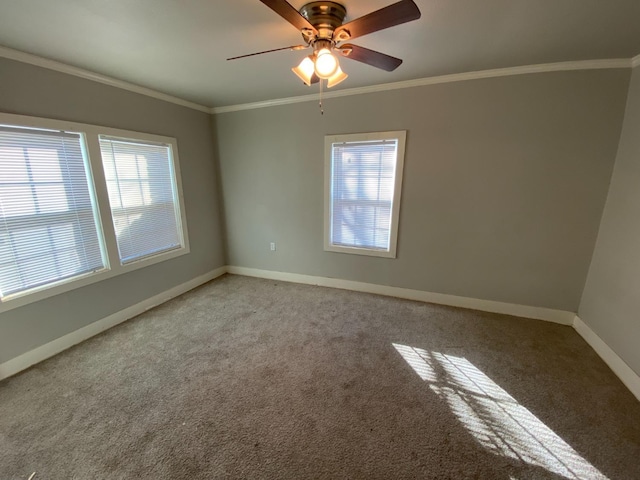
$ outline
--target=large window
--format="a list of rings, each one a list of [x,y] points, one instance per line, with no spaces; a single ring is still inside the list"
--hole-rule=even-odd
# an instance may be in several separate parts
[[[325,144],[325,250],[346,253],[351,253],[395,258],[396,252],[398,221],[406,131],[326,136]]]
[[[6,114],[0,114],[0,312],[189,252],[183,203],[182,202],[176,140],[172,138],[68,122]]]

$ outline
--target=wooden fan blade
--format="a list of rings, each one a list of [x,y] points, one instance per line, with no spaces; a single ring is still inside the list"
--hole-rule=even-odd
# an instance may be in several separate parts
[[[421,13],[417,6],[413,0],[403,0],[383,8],[349,22],[336,28],[333,38],[339,41],[356,38],[365,35],[397,25],[421,18]],[[344,32],[341,39],[340,32]]]
[[[344,57],[364,63],[388,71],[392,71],[402,64],[402,59],[394,57],[372,50],[352,44],[345,44],[335,49]]]
[[[227,61],[232,60],[264,54],[278,51],[287,50],[301,50],[309,47],[306,45],[297,45],[295,46],[291,46],[274,49],[244,55],[228,58],[227,57]]]
[[[285,0],[259,0],[264,4],[270,8],[279,15],[299,30],[309,30],[313,35],[318,33],[311,23],[305,18],[290,4]]]

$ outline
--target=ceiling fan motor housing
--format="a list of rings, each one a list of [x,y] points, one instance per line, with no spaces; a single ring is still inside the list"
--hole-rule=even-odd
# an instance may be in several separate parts
[[[333,37],[333,33],[336,28],[341,26],[346,16],[346,8],[342,5],[338,3],[329,1],[314,1],[304,5],[299,11],[302,16],[309,21],[318,32],[318,34],[314,36],[312,32],[301,31],[306,43],[314,43],[319,40],[337,41]]]

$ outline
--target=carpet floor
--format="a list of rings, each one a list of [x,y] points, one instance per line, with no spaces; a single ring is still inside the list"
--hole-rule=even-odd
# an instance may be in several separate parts
[[[34,479],[202,479],[235,478],[268,479],[398,478],[453,479],[640,479],[640,404],[572,328],[550,323],[326,288],[226,275],[114,328],[0,383],[0,480],[27,479],[35,471]]]

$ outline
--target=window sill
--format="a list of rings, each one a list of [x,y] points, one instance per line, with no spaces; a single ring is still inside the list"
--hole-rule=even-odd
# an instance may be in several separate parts
[[[97,272],[84,274],[55,284],[45,286],[8,296],[0,301],[0,314],[4,312],[33,303],[64,293],[77,289],[142,268],[146,267],[178,257],[189,253],[189,247],[184,247],[173,250],[126,264],[114,266],[110,270],[108,267]]]
[[[324,250],[328,252],[351,254],[369,256],[384,258],[396,258],[396,254],[395,249],[391,251],[379,250],[357,247],[348,247],[328,244],[324,246]]]

